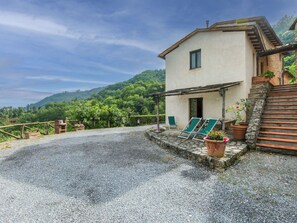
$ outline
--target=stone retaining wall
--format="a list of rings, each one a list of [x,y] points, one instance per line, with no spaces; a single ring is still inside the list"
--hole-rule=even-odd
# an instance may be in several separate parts
[[[247,152],[247,145],[243,142],[229,142],[226,147],[225,156],[222,158],[217,158],[211,157],[207,155],[207,149],[204,143],[202,142],[191,140],[182,139],[177,137],[178,134],[172,133],[166,131],[163,133],[156,133],[152,131],[148,130],[145,132],[145,136],[154,142],[161,147],[165,149],[169,150],[182,157],[191,160],[193,160],[212,169],[220,170],[224,170],[237,162],[241,156]]]
[[[248,121],[249,125],[246,134],[246,142],[248,146],[249,149],[255,149],[256,145],[257,139],[261,125],[261,117],[265,107],[267,95],[269,93],[271,86],[269,83],[263,83],[259,84],[254,84],[252,87],[251,92],[249,95],[249,100],[250,100],[253,107],[251,114],[247,114],[249,122]]]

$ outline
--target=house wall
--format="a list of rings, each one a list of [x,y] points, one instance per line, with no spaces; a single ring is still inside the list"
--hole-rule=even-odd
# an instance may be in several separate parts
[[[245,83],[245,89],[248,94],[250,90],[252,85],[252,77],[257,75],[257,55],[255,50],[248,36],[246,34],[245,43]],[[246,97],[247,99],[247,96]]]
[[[274,72],[275,76],[271,81],[274,85],[278,85],[281,83],[282,71],[282,54],[278,54],[280,53],[276,54],[275,54],[259,58],[259,67],[258,74],[261,74],[261,69],[260,71],[261,62],[264,66],[263,67],[263,72],[270,70],[270,71]],[[260,33],[260,34],[267,50],[275,48],[273,45],[264,34],[261,30]]]
[[[203,32],[197,34],[186,41],[173,51],[166,55],[166,90],[170,90],[182,88],[201,86],[238,81],[243,81],[240,85],[235,87],[231,87],[226,93],[226,106],[233,104],[241,98],[247,98],[251,84],[251,77],[257,67],[252,65],[257,63],[253,57],[253,51],[245,32]],[[203,97],[203,117],[206,118],[212,117],[217,118],[222,118],[222,99],[218,92],[211,93],[177,96],[170,96],[166,97],[166,115],[175,115],[179,129],[182,128],[189,122],[189,98]],[[200,48],[202,57],[201,62],[201,68],[189,70],[190,62],[189,53]],[[226,113],[226,119],[233,119],[233,114]]]

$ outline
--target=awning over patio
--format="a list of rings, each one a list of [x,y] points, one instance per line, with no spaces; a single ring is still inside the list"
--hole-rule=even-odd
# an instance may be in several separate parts
[[[171,90],[163,92],[158,92],[150,95],[152,96],[156,99],[157,107],[157,129],[158,133],[160,131],[159,114],[159,103],[160,97],[165,96],[177,96],[181,95],[198,94],[214,92],[219,92],[219,93],[222,98],[222,130],[225,130],[225,93],[228,88],[238,85],[243,81],[236,81],[238,82],[233,82],[217,84],[212,85],[200,86],[188,88],[179,89]]]
[[[233,82],[218,84],[202,86],[193,87],[189,88],[186,88],[171,90],[163,92],[158,92],[150,95],[153,96],[157,97],[166,96],[174,96],[181,95],[194,94],[205,93],[222,91],[223,90],[240,84],[242,82],[240,81],[236,81],[238,82]]]

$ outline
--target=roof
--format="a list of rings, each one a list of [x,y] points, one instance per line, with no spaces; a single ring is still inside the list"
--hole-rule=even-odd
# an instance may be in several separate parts
[[[281,46],[282,43],[275,33],[265,17],[253,17],[251,18],[246,18],[235,20],[231,20],[222,22],[218,22],[214,24],[208,28],[200,29],[196,29],[192,32],[159,54],[159,57],[165,59],[165,56],[172,51],[180,46],[184,42],[193,36],[200,32],[206,32],[221,31],[225,32],[242,31],[246,31],[254,47],[258,53],[265,51],[265,47],[258,30],[262,30],[263,32],[274,46]]]
[[[257,16],[259,17],[244,18],[235,20],[231,20],[222,22],[218,22],[212,25],[211,27],[221,26],[224,25],[228,24],[228,25],[232,24],[237,25],[249,23],[255,23],[260,27],[263,32],[274,46],[279,46],[283,44],[276,34],[266,18],[267,17],[261,16]]]
[[[287,44],[280,47],[279,47],[272,49],[267,50],[262,52],[257,55],[260,57],[267,56],[278,53],[283,53],[284,55],[284,53],[289,51],[296,50],[297,48],[297,43],[292,43],[294,44]]]
[[[240,81],[236,81],[238,82],[233,82],[217,84],[202,86],[187,88],[171,90],[163,92],[158,92],[150,95],[153,96],[159,96],[157,97],[164,96],[168,96],[185,95],[189,94],[206,93],[219,91],[222,89],[226,89],[240,84],[242,82]]]
[[[291,26],[290,26],[289,30],[295,30],[295,28],[297,21],[297,17]]]

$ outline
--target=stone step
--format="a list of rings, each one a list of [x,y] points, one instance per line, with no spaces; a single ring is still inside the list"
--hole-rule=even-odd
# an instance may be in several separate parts
[[[273,100],[297,100],[297,96],[295,95],[287,95],[283,96],[268,96],[267,99],[268,101]]]
[[[281,111],[264,111],[263,114],[266,115],[283,115],[281,116],[286,115],[292,115],[296,116],[297,114],[296,112],[292,111],[285,111],[287,112]]]
[[[259,133],[259,137],[265,137],[280,138],[293,139],[297,140],[297,133],[283,132],[267,131],[260,131]]]
[[[285,101],[281,102],[267,101],[266,104],[266,106],[285,106],[290,107],[297,106],[297,101]]]
[[[260,127],[260,131],[271,131],[282,132],[297,133],[297,127],[281,126],[273,126],[265,125],[261,125]]]
[[[258,140],[267,141],[272,141],[276,142],[285,143],[292,144],[290,143],[297,144],[297,140],[295,139],[288,139],[280,138],[264,137],[258,137]]]
[[[269,91],[272,92],[282,92],[293,91],[297,91],[297,87],[292,87],[288,88],[273,88]]]
[[[296,155],[297,153],[297,147],[295,146],[289,146],[279,145],[263,143],[256,143],[256,148],[257,150],[273,152],[282,153],[292,155]],[[287,151],[289,152],[286,152]]]
[[[272,89],[282,89],[293,88],[297,87],[297,84],[288,84],[284,85],[277,85],[272,87]]]
[[[276,122],[280,121],[295,122],[297,121],[297,116],[271,116],[263,115],[262,118],[263,121],[276,121]]]
[[[297,86],[296,82],[295,84],[291,84],[277,85],[273,86],[273,88],[278,88],[291,87]]]
[[[278,87],[287,86],[292,86],[297,85],[297,83],[292,83],[294,84],[289,83],[289,84],[278,85],[274,85],[274,87]]]
[[[268,126],[276,126],[291,127],[297,127],[297,122],[291,121],[271,121],[263,120],[262,123],[263,125]]]
[[[297,114],[297,108],[292,107],[288,107],[272,106],[266,106],[265,109],[265,111],[269,112],[271,111],[275,111],[279,112],[277,111],[284,112],[296,112]]]
[[[274,97],[285,96],[293,96],[297,95],[297,91],[289,91],[287,92],[271,92],[267,95],[270,97]]]
[[[289,142],[291,141],[287,142],[283,140],[292,140],[290,139],[286,139],[274,138],[258,137],[257,139],[257,143],[264,144],[270,144],[280,147],[282,146],[297,147],[296,144],[296,142]],[[295,141],[294,139],[293,141]]]
[[[287,110],[285,111],[292,110],[297,110],[297,105],[280,105],[282,106],[276,105],[266,105],[265,110],[280,110],[278,111],[283,110]]]

